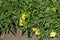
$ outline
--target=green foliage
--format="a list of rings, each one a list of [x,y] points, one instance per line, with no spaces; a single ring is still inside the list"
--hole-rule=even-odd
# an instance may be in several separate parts
[[[20,10],[17,5],[17,2],[13,1],[4,0],[0,0],[1,4],[0,2],[0,33],[5,32],[7,35],[10,31],[11,32],[14,34],[15,31],[18,27],[18,23]]]
[[[30,33],[32,36],[34,34],[31,28],[35,28],[33,27],[38,28],[39,28],[41,33],[41,35],[38,35],[39,40],[41,38],[46,38],[50,37],[50,33],[51,31],[55,31],[57,33],[56,36],[59,36],[60,34],[60,0],[0,0],[0,33],[4,32],[8,33],[11,32],[14,34],[17,28],[20,28],[18,29],[22,30],[22,36],[26,31],[28,33],[28,37],[30,37]],[[27,16],[25,20],[26,24],[21,26],[20,24],[19,26],[20,15],[24,12],[26,12]]]

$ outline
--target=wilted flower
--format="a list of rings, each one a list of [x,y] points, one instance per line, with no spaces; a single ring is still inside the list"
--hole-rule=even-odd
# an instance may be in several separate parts
[[[4,38],[6,36],[5,32],[2,32],[1,38]]]
[[[37,31],[39,29],[37,28],[32,28],[33,32]]]

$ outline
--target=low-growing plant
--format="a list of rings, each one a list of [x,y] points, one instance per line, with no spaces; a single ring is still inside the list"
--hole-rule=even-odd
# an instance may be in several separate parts
[[[19,28],[21,32],[22,30],[22,35],[25,33],[27,33],[28,37],[33,37],[31,36],[36,35],[38,39],[39,40],[43,39],[44,38],[56,37],[60,36],[60,0],[0,0],[0,34],[4,33],[7,34],[11,32],[14,34],[14,32],[15,34],[18,28]]]

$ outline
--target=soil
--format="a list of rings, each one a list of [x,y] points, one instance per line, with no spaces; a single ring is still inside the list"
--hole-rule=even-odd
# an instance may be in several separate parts
[[[3,38],[0,37],[0,40],[37,40],[36,36],[34,36],[31,38],[29,38],[25,35],[21,36],[21,34],[18,30],[15,36],[14,35],[10,33]],[[50,39],[42,39],[45,40],[60,40],[60,38],[52,38]]]
[[[21,34],[18,30],[17,33],[16,32],[15,36],[11,33],[10,33],[3,38],[0,37],[0,40],[37,40],[36,36],[31,37],[33,38],[28,38],[27,35],[24,34],[22,37]]]

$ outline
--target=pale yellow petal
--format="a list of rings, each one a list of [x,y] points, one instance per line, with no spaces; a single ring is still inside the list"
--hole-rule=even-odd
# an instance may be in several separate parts
[[[50,35],[50,37],[55,37],[56,36],[56,32],[51,32]]]

